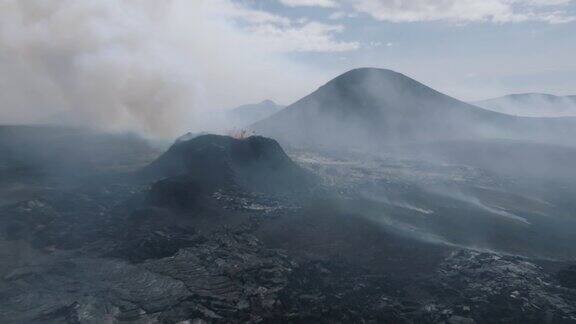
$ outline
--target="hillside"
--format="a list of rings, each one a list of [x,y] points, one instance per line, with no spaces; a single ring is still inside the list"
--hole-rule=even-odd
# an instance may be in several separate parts
[[[248,104],[237,107],[231,110],[226,112],[226,117],[233,127],[242,128],[264,119],[272,115],[285,108],[285,106],[279,105],[274,102],[270,100],[265,100],[261,102],[256,104]]]
[[[400,73],[383,69],[363,68],[347,72],[329,82],[314,92],[270,117],[251,126],[256,133],[296,145],[303,145],[372,147],[376,145],[437,141],[451,139],[470,139],[493,138],[526,139],[557,142],[574,132],[575,119],[567,119],[520,118],[487,110],[466,103],[441,93]]]

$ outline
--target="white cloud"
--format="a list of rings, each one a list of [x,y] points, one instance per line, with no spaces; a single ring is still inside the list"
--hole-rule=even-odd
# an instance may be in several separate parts
[[[396,22],[445,21],[461,23],[470,22],[490,22],[499,23],[533,21],[540,21],[550,23],[562,23],[574,21],[575,17],[568,14],[562,7],[572,2],[571,0],[350,0],[354,10],[367,14],[378,20]]]
[[[334,20],[342,19],[342,18],[346,17],[346,12],[341,11],[337,11],[332,13],[331,13],[328,18]]]
[[[223,14],[229,18],[243,23],[243,29],[251,34],[257,43],[265,46],[268,50],[276,52],[339,52],[356,50],[360,47],[358,43],[352,42],[339,41],[335,39],[336,35],[344,30],[343,25],[334,25],[311,21],[304,17],[292,19],[266,12],[248,8],[235,3],[224,1],[220,1],[217,10],[218,14]],[[291,0],[295,5],[296,3],[321,4],[327,5],[333,1],[315,1]]]
[[[560,5],[567,5],[574,2],[574,0],[521,0],[515,2],[522,2],[533,5],[545,6]]]
[[[237,19],[249,24],[263,24],[268,23],[287,26],[291,24],[291,19],[265,11],[257,10],[226,0],[212,0],[211,7],[211,15],[214,17],[224,17],[230,19]]]
[[[315,22],[311,22],[301,25],[285,27],[269,24],[254,26],[251,30],[254,34],[262,37],[262,41],[266,43],[271,50],[283,52],[339,52],[358,50],[360,46],[357,42],[349,42],[335,41],[332,36],[343,31],[344,27],[340,25],[331,25]]]
[[[328,18],[332,20],[336,20],[346,18],[355,18],[359,15],[355,12],[339,11],[335,11],[329,15]]]
[[[287,6],[292,7],[305,6],[316,7],[333,8],[338,6],[338,3],[334,0],[279,0],[280,2],[281,3]]]

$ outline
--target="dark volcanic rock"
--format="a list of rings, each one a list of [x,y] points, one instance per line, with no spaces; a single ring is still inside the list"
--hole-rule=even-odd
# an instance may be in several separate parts
[[[81,257],[63,253],[46,260],[34,260],[31,264],[10,273],[0,282],[0,304],[2,308],[0,323],[103,323],[108,321],[146,323],[177,323],[181,321],[199,319],[216,323],[237,323],[258,322],[278,310],[278,293],[286,286],[293,264],[287,257],[262,245],[256,238],[240,229],[216,231],[209,238],[190,247],[181,249],[176,255],[135,264],[108,258]]]
[[[557,277],[561,285],[568,288],[576,289],[576,266],[570,266],[569,268],[562,270],[558,272]]]
[[[454,305],[464,302],[467,307],[467,313],[481,323],[576,323],[576,292],[563,289],[553,284],[552,279],[542,268],[526,259],[518,257],[462,250],[447,258],[439,269],[438,286],[435,296],[440,298],[444,297],[445,302]]]
[[[314,177],[293,163],[273,140],[257,137],[241,139],[209,135],[177,142],[165,155],[140,172],[153,182],[125,183],[126,178],[110,177],[110,183],[86,182],[70,187],[45,188],[38,197],[0,207],[0,310],[0,323],[381,323],[576,323],[576,291],[572,289],[573,269],[567,269],[555,278],[528,259],[492,253],[482,253],[421,240],[417,231],[409,235],[383,223],[382,213],[394,213],[404,220],[410,215],[391,208],[378,210],[364,200],[353,200],[353,195],[308,191],[308,187],[316,184]],[[421,219],[428,220],[436,215],[420,208]],[[347,172],[346,182],[352,182],[353,172]],[[291,192],[311,193],[307,195],[280,194]],[[398,189],[387,184],[390,191]]]
[[[198,233],[196,229],[190,225],[183,222],[179,222],[171,212],[167,210],[152,208],[136,210],[119,230],[116,236],[116,243],[111,252],[107,253],[108,256],[124,259],[133,262],[140,262],[151,259],[158,259],[171,256],[178,252],[180,249],[196,245],[205,242],[206,238]]]
[[[197,182],[186,176],[180,177],[172,177],[161,180],[153,184],[148,194],[147,201],[150,204],[154,206],[182,209],[188,209],[192,208],[198,204],[198,201],[205,192],[205,191]]]
[[[214,135],[204,135],[185,141],[180,141],[174,144],[167,152],[140,172],[144,177],[155,179],[185,175],[196,181],[204,188],[213,189],[237,185],[249,190],[282,193],[304,190],[314,184],[314,176],[297,166],[285,153],[276,141],[267,138],[255,136],[243,139]]]
[[[125,211],[131,215],[123,221],[118,221],[114,237],[115,246],[104,255],[120,258],[135,262],[172,256],[180,249],[196,245],[204,240],[204,235],[223,226],[234,226],[256,215],[261,215],[271,211],[278,212],[282,207],[281,203],[269,195],[290,196],[290,193],[306,192],[315,181],[313,177],[293,162],[289,158],[275,141],[259,137],[252,137],[242,140],[224,136],[204,135],[192,139],[177,141],[165,154],[141,171],[141,175],[153,179],[158,179],[143,196],[141,208]]]

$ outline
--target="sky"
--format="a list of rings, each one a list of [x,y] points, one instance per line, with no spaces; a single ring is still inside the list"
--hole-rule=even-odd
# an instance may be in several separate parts
[[[270,31],[269,26],[251,27],[258,33],[278,33],[277,46],[301,62],[321,68],[329,74],[335,75],[352,68],[366,66],[389,68],[408,75],[462,100],[473,101],[512,93],[541,92],[563,95],[576,94],[576,2],[568,0],[276,0],[246,0],[238,2],[254,10],[259,10],[290,19],[294,29],[300,28],[302,35],[291,43],[282,39],[291,37],[276,30]],[[312,32],[305,31],[315,24],[321,24]]]
[[[310,93],[331,79],[353,68],[364,67],[388,68],[403,73],[444,93],[466,101],[480,100],[512,93],[541,92],[562,95],[576,94],[576,1],[570,0],[97,0],[0,0],[0,123],[23,123],[65,120],[113,131],[133,131],[162,136],[174,136],[188,130],[211,130],[221,123],[216,111],[268,99],[284,104],[289,104]]]

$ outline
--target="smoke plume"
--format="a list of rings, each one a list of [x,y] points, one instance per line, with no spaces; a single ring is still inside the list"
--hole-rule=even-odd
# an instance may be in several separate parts
[[[239,7],[225,0],[164,0],[109,0],[87,1],[65,0],[0,0],[0,123],[23,123],[52,121],[82,125],[113,131],[135,131],[157,136],[173,136],[189,130],[208,130],[221,127],[212,113],[215,109],[263,99],[267,96],[277,100],[289,100],[310,86],[310,79],[300,66],[295,66],[277,53],[270,52],[255,36],[245,32],[233,22],[234,15],[244,14]],[[292,71],[291,76],[280,72],[285,71]],[[268,19],[255,15],[254,19]]]

